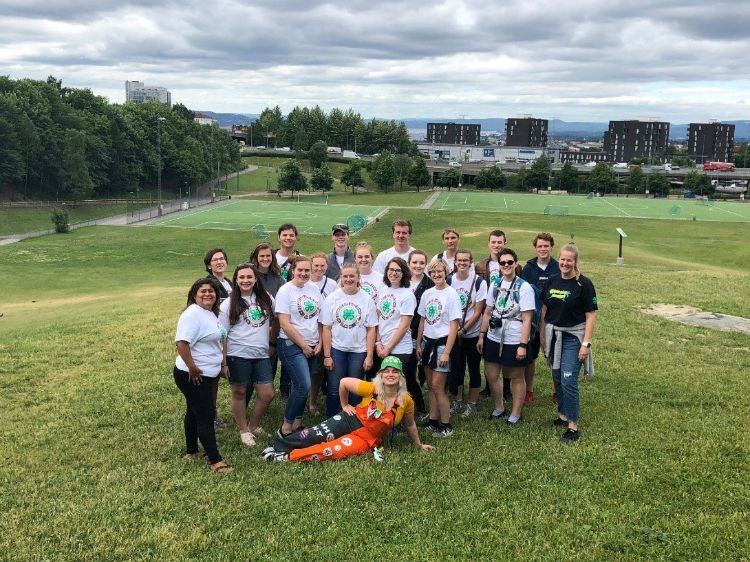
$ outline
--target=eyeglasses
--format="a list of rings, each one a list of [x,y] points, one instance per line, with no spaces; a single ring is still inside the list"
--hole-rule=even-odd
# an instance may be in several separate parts
[[[513,260],[509,260],[505,261],[500,261],[498,262],[500,266],[510,266],[514,264],[516,262]]]
[[[227,261],[224,259],[226,258],[220,257],[216,258],[213,258],[210,260],[212,263],[217,262],[223,262]]]
[[[401,269],[397,269],[389,268],[387,269],[387,273],[398,274],[402,274],[402,273]]]

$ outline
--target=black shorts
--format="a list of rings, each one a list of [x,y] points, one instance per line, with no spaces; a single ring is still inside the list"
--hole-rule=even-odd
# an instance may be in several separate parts
[[[535,361],[538,357],[540,352],[540,336],[538,331],[535,336],[531,338],[529,342],[527,352],[528,350],[528,355],[531,361]]]
[[[516,354],[519,344],[504,344],[502,347],[502,355],[499,354],[500,348],[500,344],[485,337],[483,352],[483,356],[486,362],[497,363],[505,367],[526,367],[532,360],[527,349],[527,355],[524,359],[520,361],[516,359]]]

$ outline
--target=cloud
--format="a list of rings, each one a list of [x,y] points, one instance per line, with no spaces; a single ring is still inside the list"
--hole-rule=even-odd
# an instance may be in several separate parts
[[[280,105],[285,112],[297,105],[352,107],[366,116],[503,117],[521,112],[579,120],[606,120],[660,112],[663,118],[685,121],[701,118],[708,112],[721,119],[744,117],[748,106],[746,72],[750,44],[745,31],[750,23],[750,6],[728,0],[709,3],[687,0],[608,2],[585,0],[569,5],[550,0],[519,0],[476,2],[445,0],[437,2],[352,0],[347,2],[219,0],[212,2],[74,0],[63,3],[5,0],[0,2],[0,59],[10,77],[46,78],[51,73],[70,86],[90,88],[118,103],[124,100],[124,80],[136,79],[171,89],[174,99],[196,109],[257,113],[267,105]]]

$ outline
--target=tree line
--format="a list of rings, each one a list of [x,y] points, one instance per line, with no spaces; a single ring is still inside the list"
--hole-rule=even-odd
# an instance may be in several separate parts
[[[158,181],[160,152],[163,190],[175,192],[180,189],[192,189],[215,176],[240,169],[239,147],[226,132],[214,126],[200,125],[193,120],[193,112],[180,103],[170,107],[159,102],[115,104],[89,90],[63,87],[61,81],[51,76],[45,81],[25,79],[13,80],[0,76],[0,187],[8,187],[28,198],[54,198],[60,200],[76,200],[94,198],[123,197],[142,190],[155,191]]]

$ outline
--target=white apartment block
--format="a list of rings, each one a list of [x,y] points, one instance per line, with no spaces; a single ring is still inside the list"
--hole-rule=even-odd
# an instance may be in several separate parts
[[[163,87],[146,87],[144,83],[139,81],[126,81],[126,102],[141,103],[152,100],[155,100],[166,104],[171,107],[171,92]]]

